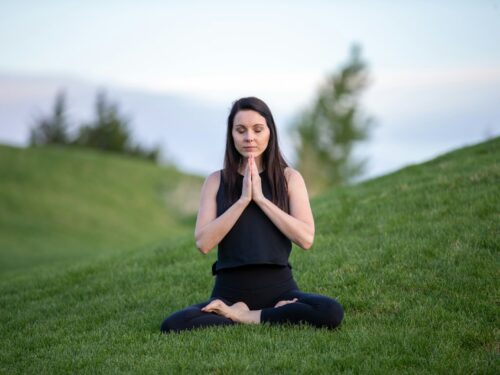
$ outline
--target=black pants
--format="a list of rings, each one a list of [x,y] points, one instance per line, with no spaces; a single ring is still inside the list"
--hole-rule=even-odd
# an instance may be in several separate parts
[[[262,265],[241,267],[218,271],[215,284],[209,300],[201,303],[195,304],[174,313],[165,319],[161,326],[161,331],[165,333],[210,326],[236,324],[231,320],[214,313],[202,312],[201,309],[214,299],[219,299],[230,305],[240,301],[245,302],[251,310],[261,310],[261,322],[268,322],[272,324],[278,324],[289,323],[293,324],[308,323],[316,327],[336,328],[342,321],[344,312],[342,307],[335,299],[321,295],[301,292],[295,282],[290,268]],[[295,302],[274,308],[277,302],[283,300],[291,300],[295,298],[299,299]]]

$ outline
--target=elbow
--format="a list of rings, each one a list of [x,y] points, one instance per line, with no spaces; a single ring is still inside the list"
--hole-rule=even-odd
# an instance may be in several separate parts
[[[203,241],[201,237],[203,237],[201,235],[197,234],[195,234],[195,243],[196,247],[201,253],[205,255],[209,253],[209,252],[212,248],[207,245],[206,241]]]
[[[313,242],[312,238],[311,240],[307,240],[301,243],[303,244],[300,245],[302,249],[307,250],[308,250],[312,247],[313,243]]]
[[[309,250],[312,246],[314,241],[314,232],[311,232],[303,238],[301,242],[299,244],[300,247],[305,250]]]
[[[313,238],[305,238],[299,241],[296,241],[296,244],[304,250],[308,250],[312,247],[313,243]]]
[[[206,246],[204,244],[201,238],[201,235],[195,231],[195,245],[198,250],[203,254],[207,254]]]
[[[206,245],[205,246],[201,240],[197,239],[196,242],[196,246],[199,251],[203,254],[206,255],[209,251],[210,250]]]

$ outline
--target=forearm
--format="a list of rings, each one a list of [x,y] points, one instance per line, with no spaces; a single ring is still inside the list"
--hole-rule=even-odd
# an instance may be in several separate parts
[[[314,225],[300,220],[288,214],[282,210],[267,198],[264,197],[256,201],[257,204],[267,216],[285,236],[302,248],[307,249],[311,247],[314,239]]]
[[[220,216],[200,229],[196,234],[196,246],[202,253],[206,254],[218,244],[226,235],[234,225],[250,202],[241,198]]]

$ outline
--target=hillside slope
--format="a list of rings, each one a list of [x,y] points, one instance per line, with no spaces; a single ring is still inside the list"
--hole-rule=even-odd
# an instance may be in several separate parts
[[[97,256],[129,250],[149,242],[159,241],[186,230],[191,231],[192,216],[195,212],[202,178],[181,174],[173,168],[161,168],[151,163],[126,157],[83,149],[70,149],[55,147],[22,149],[0,145],[0,250],[0,274],[4,278],[20,273],[32,272],[35,267],[53,265],[52,270],[83,260],[93,260]],[[187,211],[180,204],[184,199]]]
[[[335,189],[313,201],[317,232],[315,244],[310,251],[293,250],[291,261],[295,277],[302,290],[336,297],[344,306],[346,313],[341,329],[333,331],[314,329],[306,326],[294,327],[261,325],[214,328],[161,336],[158,327],[165,316],[181,308],[208,299],[213,283],[209,267],[217,254],[202,256],[196,251],[191,233],[171,239],[158,246],[145,247],[126,256],[116,256],[88,265],[75,265],[62,274],[22,280],[0,285],[0,302],[3,333],[0,339],[0,373],[229,373],[381,373],[499,373],[498,330],[500,321],[498,313],[499,216],[500,142],[499,138],[475,146],[461,149],[438,158],[350,188]]]

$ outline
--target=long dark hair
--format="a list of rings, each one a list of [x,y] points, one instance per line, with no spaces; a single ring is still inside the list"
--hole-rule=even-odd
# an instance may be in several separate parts
[[[252,110],[257,112],[265,118],[267,125],[270,130],[270,137],[268,145],[262,156],[262,164],[264,168],[270,184],[272,196],[272,201],[285,212],[289,212],[288,191],[287,181],[284,174],[284,170],[288,165],[281,153],[278,143],[278,137],[273,116],[268,106],[261,100],[255,97],[248,97],[237,100],[233,104],[227,120],[226,148],[225,151],[223,176],[224,178],[225,191],[228,192],[229,203],[232,204],[239,198],[240,193],[237,188],[238,171],[243,161],[243,157],[236,149],[232,135],[233,122],[237,113],[242,110]]]

